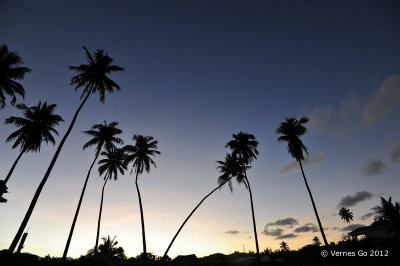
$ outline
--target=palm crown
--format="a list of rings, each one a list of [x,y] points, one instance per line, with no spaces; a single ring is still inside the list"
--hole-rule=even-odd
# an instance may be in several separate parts
[[[70,66],[69,68],[76,71],[80,73],[71,79],[71,84],[76,86],[75,90],[81,87],[84,87],[81,98],[89,94],[98,92],[100,96],[100,100],[103,104],[105,100],[105,91],[112,93],[115,88],[118,92],[120,89],[119,85],[108,77],[107,75],[111,73],[111,72],[122,71],[125,69],[116,65],[112,65],[113,59],[107,55],[103,49],[98,49],[92,56],[86,47],[83,47],[86,53],[88,64],[82,64],[78,66]]]
[[[6,140],[8,142],[15,140],[12,148],[15,148],[19,146],[21,151],[23,150],[27,152],[35,152],[40,151],[41,143],[43,142],[55,144],[55,140],[52,134],[59,135],[54,126],[59,124],[63,120],[61,116],[53,114],[57,104],[52,104],[48,105],[47,102],[42,103],[40,101],[37,106],[28,107],[24,104],[18,104],[16,107],[23,112],[23,117],[15,117],[13,116],[6,119],[5,124],[13,124],[20,128],[11,134]]]
[[[132,167],[136,169],[136,173],[142,174],[144,170],[149,173],[152,164],[156,168],[156,164],[151,157],[156,157],[154,156],[162,154],[157,150],[158,146],[157,147],[158,141],[153,138],[152,136],[134,135],[132,139],[136,142],[134,146],[130,145],[126,145],[124,148],[128,154],[127,157],[127,163],[134,162]]]
[[[372,209],[377,215],[375,218],[376,221],[388,221],[393,224],[400,228],[400,203],[396,201],[395,203],[392,203],[392,199],[390,196],[388,200],[384,199],[386,198],[381,197],[381,205],[376,206]]]
[[[244,183],[247,188],[247,185],[245,181],[245,175],[244,171],[250,168],[250,166],[246,166],[245,169],[243,167],[237,157],[235,157],[231,154],[227,154],[225,158],[225,161],[217,161],[218,166],[217,167],[217,168],[221,174],[218,178],[218,184],[220,185],[226,182],[228,182],[230,190],[233,191],[233,189],[231,179],[235,177],[238,183]]]
[[[353,213],[348,209],[344,207],[343,207],[339,210],[339,214],[341,218],[341,219],[348,223],[350,223],[353,219]]]
[[[278,137],[278,141],[281,142],[283,141],[288,142],[288,153],[290,153],[292,157],[299,161],[300,160],[304,160],[304,156],[303,151],[308,155],[307,149],[300,139],[300,136],[304,135],[308,130],[302,125],[309,121],[309,118],[303,117],[299,120],[293,118],[289,118],[285,117],[285,121],[281,123],[279,127],[277,128],[275,132],[282,135]]]
[[[83,145],[83,149],[85,149],[92,146],[96,146],[96,153],[100,152],[103,146],[107,149],[112,150],[110,149],[116,148],[114,143],[119,144],[123,144],[123,140],[114,136],[121,134],[122,130],[116,127],[119,123],[115,121],[109,124],[108,125],[105,120],[103,124],[97,124],[93,125],[91,130],[83,131],[83,133],[88,135],[93,138]]]
[[[14,80],[19,80],[23,79],[25,74],[31,71],[29,68],[20,66],[23,63],[21,58],[18,53],[9,51],[7,45],[4,44],[0,46],[0,108],[4,108],[6,104],[5,101],[5,94],[11,96],[11,104],[15,104],[16,100],[16,93],[24,98],[25,92],[23,86]]]
[[[117,180],[118,176],[118,172],[124,175],[124,171],[127,170],[126,157],[125,151],[122,149],[114,148],[112,149],[106,149],[106,151],[102,152],[101,155],[105,157],[105,158],[99,161],[99,165],[100,165],[98,170],[100,174],[101,175],[105,174],[104,179],[105,180],[114,178],[114,180]]]
[[[238,157],[241,162],[242,163],[246,165],[251,163],[253,159],[256,159],[259,153],[257,149],[258,143],[259,142],[255,140],[255,136],[251,134],[240,132],[238,134],[234,134],[232,135],[233,139],[226,144],[226,147],[231,149],[232,151],[232,156],[237,157]]]

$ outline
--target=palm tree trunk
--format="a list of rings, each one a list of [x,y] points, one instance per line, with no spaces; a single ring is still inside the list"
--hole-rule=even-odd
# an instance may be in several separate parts
[[[146,255],[147,253],[146,244],[145,229],[144,220],[143,209],[142,205],[141,196],[138,184],[138,176],[139,170],[138,168],[136,174],[136,178],[135,182],[138,195],[140,209],[141,219],[142,234],[143,248],[143,255]]]
[[[312,204],[317,220],[320,230],[321,233],[323,238],[324,243],[327,248],[328,244],[322,225],[317,211],[317,210],[312,194],[305,176],[301,161],[302,160],[298,160],[298,161],[300,165],[301,170],[305,184],[309,194]]]
[[[256,248],[257,256],[257,261],[258,265],[261,265],[261,259],[259,251],[258,239],[256,225],[254,210],[252,194],[250,184],[247,178],[247,174],[245,172],[245,177],[246,181],[249,191],[251,205],[252,217],[253,223],[253,227],[255,239]]]
[[[90,176],[91,171],[99,155],[100,151],[100,148],[96,153],[95,157],[88,171],[80,197],[77,208],[75,214],[72,224],[69,234],[68,238],[64,251],[63,256],[63,260],[65,260],[67,255],[70,244],[74,230],[74,229],[77,219],[80,209],[83,198],[86,188],[88,180]]]
[[[6,184],[11,176],[20,158],[22,157],[23,153],[25,153],[25,149],[22,149],[20,153],[17,158],[13,164],[6,177],[4,181],[4,184]]]
[[[226,183],[233,178],[231,176],[230,178],[221,184],[204,197],[191,212],[180,227],[177,232],[174,236],[168,247],[163,256],[164,259],[167,255],[173,243],[180,232],[186,223],[190,218],[193,214],[204,201],[212,194],[217,190],[219,189]]]
[[[23,233],[33,211],[42,190],[52,170],[62,148],[73,127],[79,113],[85,103],[90,95],[90,93],[88,93],[76,111],[74,115],[70,125],[60,143],[55,153],[45,174],[36,191],[32,200],[25,216],[20,226],[18,231],[13,240],[8,250],[11,254],[15,249],[17,244]]]
[[[109,178],[107,176],[102,189],[101,200],[99,213],[98,220],[97,230],[96,241],[94,249],[94,253],[95,255],[97,254],[98,242],[99,240],[100,226],[102,211],[103,204],[104,192],[105,186]]]

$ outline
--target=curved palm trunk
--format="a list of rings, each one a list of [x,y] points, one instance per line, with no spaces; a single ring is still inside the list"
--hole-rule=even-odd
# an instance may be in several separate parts
[[[94,254],[97,254],[98,245],[100,229],[100,225],[102,212],[103,203],[104,193],[105,186],[108,180],[107,176],[102,189],[101,200],[100,207],[98,219],[97,233],[96,237],[96,241],[94,249]]]
[[[146,255],[147,253],[146,244],[145,229],[144,220],[143,209],[142,205],[141,196],[138,184],[138,176],[139,170],[137,170],[136,174],[136,178],[135,183],[138,195],[140,209],[141,219],[142,234],[143,250],[143,255]]]
[[[22,149],[20,153],[17,158],[13,164],[6,177],[4,180],[4,184],[6,184],[11,176],[17,164],[21,157],[22,157],[23,153],[25,153],[25,149]]]
[[[203,198],[191,212],[180,227],[177,232],[174,236],[168,247],[163,256],[164,259],[167,255],[170,249],[176,238],[186,223],[190,218],[193,214],[204,201],[212,194],[230,180],[233,178],[231,177],[213,190]]]
[[[83,198],[91,171],[95,163],[96,162],[100,152],[100,148],[96,153],[95,157],[88,171],[80,197],[77,208],[75,214],[70,231],[66,245],[64,251],[63,255],[63,259],[65,260],[67,255],[72,237],[77,219],[80,209]]]
[[[252,194],[250,184],[247,178],[247,174],[245,172],[245,177],[246,181],[249,191],[251,206],[252,215],[253,227],[255,239],[256,248],[257,256],[257,261],[258,265],[261,265],[261,259],[259,251],[258,238],[257,234],[255,218],[253,202]]]
[[[73,127],[79,113],[85,103],[90,95],[91,94],[87,94],[82,102],[76,111],[71,122],[70,126],[69,126],[56,151],[44,176],[37,189],[32,200],[25,216],[20,226],[18,231],[13,240],[8,250],[11,254],[15,249],[17,244],[23,233],[33,211],[42,190],[52,170],[62,148]]]
[[[301,161],[302,160],[298,160],[298,161],[300,165],[301,170],[305,184],[309,194],[312,204],[317,220],[320,230],[320,231],[322,235],[325,246],[328,246],[328,243],[322,226],[317,210],[312,194],[305,176]]]

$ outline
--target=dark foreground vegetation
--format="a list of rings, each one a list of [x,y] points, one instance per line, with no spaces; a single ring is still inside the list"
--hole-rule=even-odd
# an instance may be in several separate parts
[[[341,240],[337,243],[331,243],[328,248],[314,244],[305,246],[298,250],[293,251],[285,249],[281,249],[273,251],[267,249],[262,252],[262,265],[352,265],[356,266],[361,265],[399,265],[400,259],[400,245],[398,241],[391,240],[377,241],[366,239],[359,240],[355,239]],[[146,256],[140,255],[136,257],[126,258],[123,256],[108,256],[103,254],[82,256],[77,259],[65,259],[47,256],[43,258],[28,253],[14,254],[7,253],[7,250],[0,251],[0,264],[3,266],[36,265],[45,266],[49,265],[72,266],[95,265],[103,266],[132,265],[156,265],[160,266],[167,265],[173,266],[190,265],[208,266],[209,265],[249,265],[257,265],[257,260],[254,253],[245,253],[237,252],[227,255],[218,253],[204,257],[198,259],[195,255],[179,256],[173,259],[156,256],[150,253]],[[321,254],[324,250],[328,250],[328,256],[324,258]],[[339,252],[343,255],[332,256],[332,252]]]

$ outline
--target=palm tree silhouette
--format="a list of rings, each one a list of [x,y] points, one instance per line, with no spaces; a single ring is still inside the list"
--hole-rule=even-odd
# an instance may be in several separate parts
[[[285,252],[290,250],[290,249],[288,245],[285,241],[282,241],[280,244],[280,248],[282,251],[286,251]]]
[[[5,95],[9,95],[11,98],[10,104],[14,105],[16,101],[16,93],[24,98],[25,92],[23,86],[14,80],[22,80],[25,74],[31,72],[30,68],[19,66],[23,64],[23,62],[21,58],[17,52],[9,52],[7,45],[3,44],[0,47],[0,109],[3,109],[6,104],[5,98],[6,99]]]
[[[106,239],[106,237],[102,237],[103,243],[98,246],[98,250],[97,253],[98,255],[113,258],[117,258],[126,259],[126,256],[122,247],[117,247],[119,241],[115,241],[116,235],[112,240],[109,235]],[[90,249],[87,254],[90,255],[88,256],[94,255],[94,249]]]
[[[312,240],[314,244],[314,245],[319,246],[321,245],[321,243],[320,239],[316,236],[314,236]]]
[[[381,204],[376,206],[371,209],[376,213],[375,222],[385,222],[390,224],[395,233],[395,238],[399,237],[400,231],[400,203],[396,201],[395,203],[392,203],[392,199],[390,196],[388,200],[384,199],[386,198],[380,197],[381,201]]]
[[[98,245],[100,230],[100,226],[102,211],[104,195],[104,190],[108,180],[114,178],[116,181],[118,177],[118,172],[123,175],[125,170],[127,170],[126,155],[124,149],[120,149],[111,147],[111,149],[106,147],[106,151],[100,153],[106,158],[100,160],[98,164],[100,165],[98,170],[101,177],[104,173],[104,183],[102,188],[100,208],[99,212],[98,221],[96,240],[94,250],[94,254],[96,254],[98,250]]]
[[[39,152],[43,141],[47,144],[49,143],[55,144],[55,140],[52,134],[56,134],[58,137],[58,133],[53,126],[59,125],[60,122],[64,121],[61,116],[54,114],[56,104],[52,104],[48,105],[47,102],[41,103],[40,100],[37,106],[28,107],[24,104],[17,104],[17,108],[22,111],[24,117],[16,117],[12,116],[6,119],[5,124],[12,124],[20,128],[12,133],[6,140],[6,142],[14,141],[12,148],[20,147],[20,152],[8,173],[5,179],[0,181],[5,185],[11,176],[18,162],[24,153],[29,152]]]
[[[325,235],[316,207],[312,194],[305,176],[303,168],[301,161],[304,160],[304,156],[303,151],[308,155],[307,147],[304,145],[300,139],[300,136],[304,135],[308,131],[303,125],[309,121],[309,118],[303,117],[299,120],[292,118],[286,118],[275,131],[278,134],[283,134],[277,138],[278,142],[288,142],[288,153],[290,153],[293,158],[297,160],[300,166],[303,178],[308,192],[310,197],[311,201],[318,223],[323,239],[325,246],[328,246],[328,242]]]
[[[133,141],[135,141],[135,145],[126,145],[124,148],[128,154],[127,157],[127,164],[133,162],[131,174],[134,168],[136,173],[135,183],[137,191],[139,202],[140,211],[141,217],[142,237],[143,247],[143,255],[146,256],[147,252],[146,245],[145,228],[143,211],[142,202],[141,196],[138,184],[138,176],[143,173],[144,169],[149,174],[151,166],[157,167],[154,161],[151,157],[162,154],[157,150],[158,141],[151,136],[135,135],[133,137]]]
[[[226,154],[225,161],[217,161],[217,168],[222,175],[218,177],[218,186],[205,196],[196,206],[187,217],[182,224],[175,235],[164,253],[163,258],[166,258],[169,251],[176,238],[184,226],[193,214],[208,197],[228,182],[229,182],[229,186],[232,191],[232,187],[231,180],[232,178],[236,177],[239,184],[244,178],[244,173],[243,168],[238,159],[230,154]],[[246,170],[250,168],[249,166],[246,166]]]
[[[84,131],[83,133],[88,135],[92,137],[88,142],[84,144],[83,149],[94,146],[96,147],[95,152],[95,156],[93,161],[88,171],[83,187],[78,204],[74,217],[68,238],[64,251],[63,255],[63,259],[66,259],[69,247],[72,237],[77,218],[80,210],[80,208],[87,184],[91,171],[104,145],[108,150],[115,148],[115,144],[123,144],[123,141],[119,138],[114,136],[121,134],[123,131],[116,127],[119,123],[115,121],[109,124],[107,124],[105,120],[103,124],[97,124],[93,125],[91,130]]]
[[[78,72],[79,74],[73,77],[70,85],[76,85],[75,90],[83,86],[83,92],[81,96],[82,101],[75,113],[70,124],[57,149],[44,176],[37,189],[32,200],[24,218],[8,250],[10,252],[14,251],[18,242],[22,235],[33,211],[42,190],[52,170],[62,148],[74,125],[79,113],[90,95],[96,93],[100,94],[100,100],[103,104],[105,100],[105,91],[111,93],[115,88],[118,92],[120,89],[119,85],[109,78],[107,75],[113,72],[125,70],[123,68],[115,65],[112,65],[113,59],[106,54],[103,49],[98,49],[92,56],[85,46],[83,48],[86,53],[88,64],[82,64],[79,66],[70,66],[70,69]]]
[[[347,222],[347,224],[348,222],[351,228],[351,224],[350,223],[353,219],[353,213],[350,211],[351,210],[344,207],[342,207],[339,211],[339,215],[343,221]]]
[[[261,263],[261,259],[259,249],[257,232],[255,218],[253,202],[252,194],[250,184],[247,175],[246,166],[248,166],[253,160],[257,158],[258,152],[257,148],[258,144],[258,141],[256,141],[255,136],[247,133],[240,132],[237,134],[232,134],[233,139],[226,144],[226,147],[231,149],[233,156],[237,157],[239,161],[243,168],[244,174],[244,178],[239,181],[239,183],[244,183],[249,192],[251,206],[253,225],[255,240],[258,263],[259,266]]]

